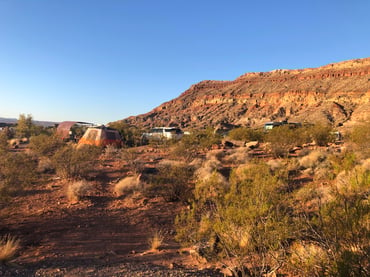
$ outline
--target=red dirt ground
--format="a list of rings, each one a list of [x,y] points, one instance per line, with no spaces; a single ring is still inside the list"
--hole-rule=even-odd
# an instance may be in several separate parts
[[[66,196],[66,183],[52,175],[49,180],[43,184],[36,184],[26,190],[22,195],[12,198],[10,202],[0,207],[0,236],[7,234],[15,236],[21,240],[21,250],[18,256],[12,263],[22,268],[69,267],[82,267],[87,264],[102,265],[109,265],[123,263],[140,263],[160,265],[171,268],[175,265],[182,265],[186,267],[200,266],[187,252],[181,252],[179,244],[175,242],[173,224],[174,218],[183,205],[178,202],[166,202],[161,198],[146,198],[138,193],[118,198],[113,192],[114,182],[127,175],[127,170],[122,169],[122,165],[114,161],[108,160],[101,164],[96,170],[96,175],[92,180],[94,188],[89,194],[76,203],[71,203]],[[148,240],[153,234],[155,230],[161,230],[165,237],[164,243],[159,251],[149,252]],[[157,153],[146,154],[146,159],[150,161],[161,159],[161,155]]]

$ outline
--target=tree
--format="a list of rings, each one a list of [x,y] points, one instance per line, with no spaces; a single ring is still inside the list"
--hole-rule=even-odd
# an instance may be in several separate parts
[[[272,154],[276,157],[284,157],[288,156],[290,150],[295,147],[307,142],[307,138],[303,129],[301,128],[297,128],[291,129],[288,125],[276,127],[269,131],[266,136],[266,141],[270,143]]]
[[[16,131],[16,136],[19,138],[30,138],[31,134],[32,135],[34,128],[33,120],[32,115],[29,114],[29,115],[20,114],[17,122]]]

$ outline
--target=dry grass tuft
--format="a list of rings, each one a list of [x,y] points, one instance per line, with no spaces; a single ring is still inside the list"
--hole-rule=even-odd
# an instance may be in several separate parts
[[[249,160],[250,162],[250,156],[249,151],[247,148],[241,147],[242,148],[237,148],[234,150],[233,150],[231,154],[225,158],[226,161],[233,164],[243,164],[248,162]]]
[[[0,239],[0,262],[4,263],[13,259],[20,247],[20,243],[19,239],[16,239],[16,238],[9,235],[6,235]]]
[[[281,159],[274,159],[267,161],[267,165],[271,168],[270,169],[274,171],[280,169],[284,166],[284,164]]]
[[[159,248],[163,245],[164,237],[164,236],[161,230],[155,230],[153,236],[148,239],[149,247],[150,245],[150,250],[153,251],[159,250]]]
[[[292,245],[291,250],[292,254],[290,258],[290,262],[293,267],[299,269],[300,273],[305,276],[321,276],[324,271],[326,267],[329,263],[329,259],[325,251],[320,247],[316,245],[312,244],[304,244],[297,242]]]
[[[86,181],[84,180],[80,180],[82,181],[73,182],[68,185],[67,192],[67,197],[70,202],[78,202],[81,198],[83,196],[92,188],[92,185]]]
[[[141,175],[133,175],[135,176],[130,176],[125,178],[121,180],[115,185],[114,190],[114,191],[117,196],[121,196],[127,193],[130,193],[136,190],[138,190],[142,188],[142,184],[140,181],[140,179]]]
[[[217,152],[210,152],[208,153],[207,154],[206,159],[201,166],[196,170],[195,175],[198,180],[207,180],[211,178],[214,174],[216,172],[220,169],[222,168],[222,163],[218,160],[217,156]],[[219,174],[221,178],[221,176],[223,175]]]
[[[300,166],[304,168],[314,168],[318,166],[326,157],[326,154],[321,151],[318,150],[310,152],[307,156],[302,157],[299,161]]]

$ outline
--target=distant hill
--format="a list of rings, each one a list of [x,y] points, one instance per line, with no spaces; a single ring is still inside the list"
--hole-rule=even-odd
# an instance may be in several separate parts
[[[54,125],[59,123],[58,122],[46,121],[40,121],[34,120],[33,122],[34,124],[40,126],[47,127],[56,126]],[[15,124],[16,124],[18,120],[14,118],[6,118],[0,117],[0,123]]]
[[[330,123],[334,125],[363,120],[370,116],[370,58],[365,58],[335,63],[320,67],[295,70],[280,69],[268,72],[247,73],[232,81],[203,81],[193,85],[178,97],[168,102],[162,104],[148,113],[123,119],[126,123],[147,128],[155,126],[166,126],[175,125],[185,129],[215,127],[224,124],[229,124],[247,126],[261,126],[264,122],[284,120],[305,122],[319,122]]]

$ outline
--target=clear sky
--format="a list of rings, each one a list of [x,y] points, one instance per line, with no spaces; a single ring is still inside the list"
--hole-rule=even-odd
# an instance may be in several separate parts
[[[280,68],[291,69],[322,66],[329,63],[370,56],[370,0],[266,0],[262,1],[236,0],[220,1],[212,0],[0,0],[0,117],[18,117],[20,113],[31,114],[35,120],[65,121],[70,120],[105,123],[148,112],[157,106],[178,96],[193,84],[203,80],[232,80],[247,72],[268,71]]]

